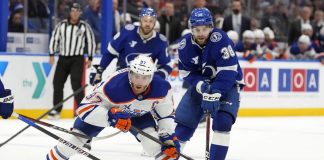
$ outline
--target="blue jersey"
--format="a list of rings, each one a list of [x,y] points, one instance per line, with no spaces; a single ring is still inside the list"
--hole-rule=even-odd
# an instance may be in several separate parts
[[[194,86],[201,80],[209,80],[211,84],[211,89],[214,90],[215,89],[221,91],[222,94],[226,93],[236,84],[243,84],[243,75],[235,52],[233,49],[233,44],[228,37],[226,33],[221,30],[217,29],[213,29],[207,42],[204,47],[199,46],[192,38],[191,34],[186,35],[179,43],[179,68],[181,76],[190,84]]]
[[[3,84],[0,78],[0,94],[1,94],[5,93],[5,89]]]
[[[115,35],[113,39],[108,45],[107,52],[103,53],[103,56],[99,65],[104,69],[110,64],[112,60],[116,57],[118,58],[117,65],[118,69],[126,68],[131,60],[133,60],[136,56],[140,54],[144,54],[150,56],[154,61],[158,60],[157,67],[160,72],[164,73],[164,78],[168,76],[168,75],[172,70],[172,66],[170,62],[170,58],[167,52],[167,40],[164,36],[157,32],[153,31],[153,36],[146,40],[142,39],[139,33],[139,27],[129,24],[124,27],[121,31]]]

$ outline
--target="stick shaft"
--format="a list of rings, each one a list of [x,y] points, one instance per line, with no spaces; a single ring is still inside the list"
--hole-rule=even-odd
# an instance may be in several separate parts
[[[47,114],[56,109],[60,106],[65,102],[75,95],[79,93],[85,89],[88,85],[87,83],[86,85],[82,87],[77,90],[72,94],[59,103],[57,104],[52,108],[36,119],[38,120],[46,116]],[[6,144],[13,139],[19,135],[24,131],[30,127],[30,125],[29,125],[25,127],[9,138],[7,140],[0,144],[0,148],[1,147]]]
[[[21,120],[26,123],[42,132],[51,137],[57,140],[61,143],[62,143],[68,147],[69,147],[78,152],[78,153],[90,158],[90,159],[95,160],[100,160],[100,159],[94,156],[88,152],[71,143],[56,135],[39,126],[35,123],[24,117],[19,115],[20,114],[14,113],[13,112],[13,116],[14,116],[20,120]]]
[[[210,150],[209,145],[210,147],[210,113],[207,113],[206,118],[206,144],[205,155],[205,159],[208,160],[210,159]]]
[[[116,132],[110,135],[105,136],[101,137],[92,137],[69,130],[55,125],[42,121],[36,119],[20,114],[19,115],[19,116],[23,116],[25,118],[29,119],[29,120],[34,122],[35,123],[51,128],[56,130],[77,136],[82,138],[96,140],[100,140],[104,139],[109,138],[118,134],[122,132],[120,131]]]

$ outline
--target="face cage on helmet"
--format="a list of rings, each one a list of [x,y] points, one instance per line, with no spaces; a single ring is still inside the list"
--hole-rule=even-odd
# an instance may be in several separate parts
[[[130,80],[132,79],[131,76],[132,74],[136,73],[135,72],[130,69],[128,74],[129,82],[130,86],[133,87],[133,82]],[[145,90],[146,90],[152,81],[154,74],[154,73],[149,76],[151,76],[149,81],[148,82],[146,87],[145,85]],[[135,74],[143,75],[144,76],[148,76],[146,75],[141,74],[137,73]]]

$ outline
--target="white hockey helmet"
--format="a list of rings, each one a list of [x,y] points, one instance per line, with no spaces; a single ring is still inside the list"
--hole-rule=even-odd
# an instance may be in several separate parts
[[[245,42],[254,43],[255,41],[255,37],[254,32],[250,30],[246,30],[245,32],[244,30],[242,37],[243,35],[243,42]]]
[[[305,35],[301,35],[298,39],[298,43],[302,43],[308,45],[312,44],[311,43],[311,41],[309,37],[310,36]]]
[[[130,81],[131,86],[136,86],[141,85],[139,86],[144,86],[144,88],[147,88],[151,82],[153,78],[154,73],[156,70],[156,65],[153,61],[152,58],[144,55],[138,55],[135,59],[130,62],[129,71],[129,75],[128,73],[129,79],[129,83]]]
[[[257,29],[253,31],[255,36],[255,38],[264,39],[264,34],[262,30],[258,29]]]
[[[131,71],[138,74],[145,75],[153,75],[156,69],[155,65],[151,57],[150,57],[143,55],[138,55],[135,59],[130,62],[130,71]]]
[[[258,44],[263,43],[265,38],[265,36],[262,30],[258,29],[257,29],[253,31],[255,36],[255,42]]]
[[[269,27],[265,27],[263,30],[263,31],[266,37],[267,34],[270,39],[274,39],[275,37],[274,33]]]
[[[243,38],[249,38],[254,39],[255,37],[254,32],[250,30],[247,30],[243,32]]]
[[[239,36],[237,32],[233,30],[229,30],[227,33],[228,37],[234,42],[235,45],[238,41],[239,39]]]

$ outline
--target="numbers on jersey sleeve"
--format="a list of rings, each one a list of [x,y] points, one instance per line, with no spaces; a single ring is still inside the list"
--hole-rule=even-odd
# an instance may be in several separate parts
[[[102,102],[102,98],[96,93],[95,92],[91,94],[86,96],[86,99],[91,103],[98,103]]]
[[[224,59],[229,59],[230,57],[234,57],[235,55],[235,53],[232,47],[231,46],[231,45],[226,46],[228,47],[223,47],[221,50],[223,60]]]

